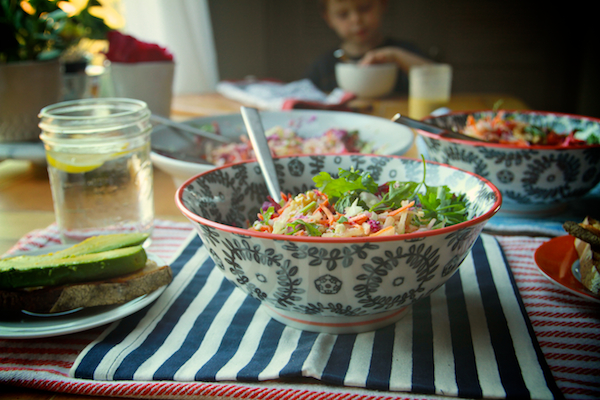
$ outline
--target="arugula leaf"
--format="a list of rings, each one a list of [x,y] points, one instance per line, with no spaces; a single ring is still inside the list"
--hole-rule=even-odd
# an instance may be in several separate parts
[[[592,133],[587,137],[586,142],[589,144],[600,144],[600,136],[594,133]]]
[[[286,234],[291,235],[299,231],[300,229],[300,225],[303,226],[309,235],[310,236],[321,236],[321,233],[315,225],[301,219],[297,219],[288,224],[288,226],[293,228],[294,230],[291,232]]]
[[[430,187],[426,185],[426,194],[417,194],[424,213],[423,219],[428,221],[434,218],[447,226],[466,221],[466,203],[464,194],[457,196],[451,192],[448,186]]]
[[[535,137],[535,136],[539,136],[543,138],[547,136],[547,132],[544,128],[533,125],[529,125],[524,128],[524,132],[530,134]]]
[[[464,194],[458,196],[451,192],[449,186],[429,186],[425,183],[426,171],[426,165],[423,159],[424,167],[423,178],[421,182],[403,181],[390,181],[382,187],[388,191],[380,191],[379,187],[368,172],[339,169],[339,178],[335,179],[325,171],[312,178],[320,191],[327,195],[337,211],[343,213],[346,208],[357,202],[362,208],[380,212],[384,210],[392,210],[401,207],[404,200],[415,200],[417,205],[423,210],[424,215],[419,223],[426,224],[434,218],[439,222],[435,225],[453,225],[467,220],[466,198]],[[368,192],[381,195],[381,201],[369,207],[360,198],[361,192]],[[424,188],[424,193],[419,192]]]
[[[269,206],[267,210],[262,211],[261,213],[264,219],[263,221],[266,223],[266,222],[270,220],[275,210],[273,206]]]
[[[355,171],[352,167],[350,171],[339,168],[339,178],[333,178],[328,172],[322,172],[315,176],[313,180],[319,190],[329,197],[332,204],[335,204],[335,209],[339,212],[343,212],[345,208],[351,206],[358,198],[358,205],[366,209],[368,208],[364,202],[359,197],[361,192],[369,192],[375,194],[378,190],[378,186],[371,176],[368,172]]]
[[[389,190],[383,197],[381,201],[370,208],[370,211],[381,211],[387,209],[395,209],[402,206],[401,201],[414,198],[421,184],[416,182],[390,182],[388,185]]]
[[[321,172],[313,178],[317,188],[330,198],[339,198],[352,191],[370,191],[375,194],[377,188],[377,184],[373,180],[368,172],[365,172],[361,174],[353,170],[349,171],[339,168],[339,178],[335,179],[328,172]]]

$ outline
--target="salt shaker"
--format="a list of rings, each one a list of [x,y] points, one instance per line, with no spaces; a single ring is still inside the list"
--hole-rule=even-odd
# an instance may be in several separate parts
[[[57,224],[62,242],[66,244],[77,243],[89,237],[102,234],[134,232],[151,233],[154,219],[153,184],[153,172],[150,157],[150,137],[152,126],[149,120],[150,111],[143,101],[121,98],[97,98],[69,101],[47,106],[41,110],[39,127],[42,131],[40,137],[44,144]]]

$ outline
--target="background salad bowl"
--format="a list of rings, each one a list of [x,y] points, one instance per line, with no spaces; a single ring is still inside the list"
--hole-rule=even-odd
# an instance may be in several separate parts
[[[444,165],[397,157],[353,154],[349,155],[316,155],[278,158],[274,160],[282,191],[294,195],[315,187],[312,178],[323,170],[336,177],[340,168],[368,171],[376,182],[383,183],[391,180],[421,182],[426,165],[426,184],[432,186],[448,185],[452,192],[466,194],[468,221],[444,228],[408,234],[388,236],[336,238],[278,235],[248,230],[249,221],[254,221],[268,193],[258,163],[254,161],[220,167],[189,179],[176,192],[176,203],[181,211],[193,224],[216,265],[233,284],[257,300],[274,319],[293,327],[317,332],[344,333],[369,331],[393,323],[403,317],[411,304],[429,295],[441,286],[456,272],[486,223],[501,207],[501,194],[490,182],[474,174]]]
[[[288,111],[278,111],[260,112],[261,118],[265,131],[278,126],[291,129],[295,134],[302,138],[318,137],[331,129],[337,129],[351,131],[357,131],[361,140],[374,146],[369,153],[402,155],[413,145],[414,133],[408,128],[384,118],[349,112],[318,110],[290,110]],[[190,177],[214,168],[214,165],[197,163],[185,157],[189,154],[198,155],[199,145],[191,144],[190,140],[176,130],[166,126],[156,126],[152,134],[152,142],[153,150],[151,154],[152,161],[155,166],[171,175],[177,188]],[[233,139],[238,139],[243,135],[247,135],[243,119],[240,113],[198,118],[184,123],[192,126],[205,128],[218,127],[218,131],[224,136]],[[169,156],[162,152],[165,149],[176,156]]]
[[[490,180],[501,191],[503,198],[501,213],[516,217],[545,217],[563,211],[570,201],[584,196],[600,182],[600,144],[585,144],[565,146],[557,145],[533,145],[525,147],[510,144],[486,143],[449,138],[418,130],[419,136],[417,143],[427,155],[427,159],[451,165],[472,172]],[[577,130],[577,137],[584,137],[594,136],[600,139],[600,120],[588,117],[537,111],[506,111],[505,118],[509,118],[539,127],[549,128],[560,134],[567,134]],[[448,129],[462,132],[466,126],[468,115],[473,115],[476,121],[483,117],[496,115],[495,111],[488,110],[472,112],[456,112],[434,117],[428,117],[423,120]]]

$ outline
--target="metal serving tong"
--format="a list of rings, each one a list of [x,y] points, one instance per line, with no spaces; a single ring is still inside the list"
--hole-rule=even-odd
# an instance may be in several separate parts
[[[485,140],[480,139],[464,134],[451,130],[446,129],[432,124],[410,118],[402,115],[398,113],[392,119],[392,121],[406,126],[414,129],[418,129],[442,136],[449,138],[473,141],[486,143]]]

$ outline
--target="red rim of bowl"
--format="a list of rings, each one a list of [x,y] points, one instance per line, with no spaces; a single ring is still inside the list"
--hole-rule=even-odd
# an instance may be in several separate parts
[[[232,164],[228,164],[199,174],[186,180],[177,190],[175,194],[175,201],[177,206],[184,215],[192,221],[224,231],[241,235],[256,237],[275,240],[301,242],[344,243],[381,242],[403,240],[444,234],[461,229],[479,224],[489,219],[499,211],[502,203],[502,197],[498,188],[487,179],[465,170],[445,164],[431,161],[426,161],[427,164],[433,164],[460,171],[473,176],[487,185],[496,194],[496,200],[493,205],[486,213],[468,221],[447,227],[428,231],[398,235],[367,237],[358,237],[332,238],[295,236],[258,232],[227,225],[206,219],[195,214],[185,207],[182,201],[182,196],[186,187],[199,177],[220,169],[229,168],[235,165],[243,164],[256,163],[256,159]],[[411,159],[405,157],[389,155],[360,154],[366,156],[391,158],[396,159]],[[302,156],[294,156],[274,157],[274,159],[297,158],[307,158],[311,155],[304,155]],[[338,156],[341,154],[322,154],[326,156]],[[412,159],[421,162],[423,160],[416,159]]]
[[[591,144],[567,146],[553,145],[541,145],[519,146],[508,144],[480,142],[446,137],[418,129],[414,129],[421,135],[436,140],[444,141],[477,147],[483,147],[481,146],[520,150],[558,150],[583,149],[599,147],[600,144]],[[528,110],[500,110],[508,113],[527,114],[554,115],[560,117],[565,117],[586,120],[600,124],[600,119],[592,117],[563,113]],[[467,115],[475,113],[490,112],[494,112],[494,110],[485,109],[483,110],[461,111],[450,112],[442,115],[424,117],[422,120],[427,121],[438,118],[443,118],[448,116],[463,115]]]

